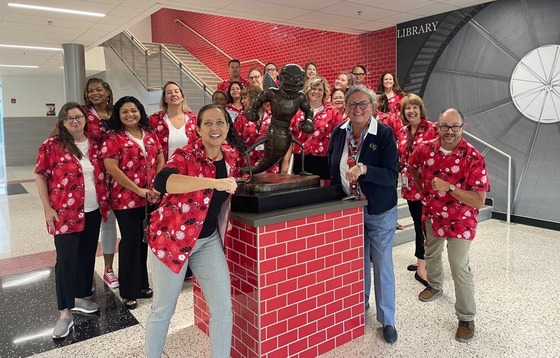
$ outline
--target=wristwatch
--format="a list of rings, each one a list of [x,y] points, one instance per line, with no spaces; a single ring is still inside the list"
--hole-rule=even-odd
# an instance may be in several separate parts
[[[451,185],[450,183],[449,188],[447,191],[448,193],[452,193],[456,188],[456,186],[452,184]]]
[[[359,167],[361,175],[364,175],[364,164],[360,162],[358,162],[357,165]]]

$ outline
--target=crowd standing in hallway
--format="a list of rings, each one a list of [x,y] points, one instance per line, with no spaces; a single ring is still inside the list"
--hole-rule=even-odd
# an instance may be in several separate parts
[[[44,209],[47,229],[54,237],[57,255],[56,270],[57,303],[60,317],[53,331],[53,338],[66,338],[73,324],[72,312],[96,312],[100,307],[90,299],[97,242],[101,239],[104,257],[104,280],[110,288],[118,288],[125,308],[135,309],[138,299],[153,298],[146,331],[145,355],[158,358],[163,351],[168,329],[184,279],[194,274],[203,291],[210,310],[210,340],[213,357],[229,357],[232,323],[229,273],[223,250],[231,196],[235,191],[239,168],[248,164],[255,166],[263,157],[263,146],[258,146],[250,153],[248,162],[244,152],[266,133],[272,119],[268,104],[259,109],[257,122],[247,120],[245,113],[260,93],[273,83],[279,84],[279,67],[273,62],[248,70],[247,79],[242,78],[240,61],[232,59],[228,64],[230,78],[219,83],[212,97],[213,104],[204,106],[197,115],[189,108],[183,90],[177,82],[169,81],[162,88],[159,111],[149,116],[136,97],[124,96],[113,104],[113,93],[108,83],[98,78],[89,79],[84,89],[84,106],[69,102],[60,110],[57,126],[39,150],[36,169],[36,182]],[[299,127],[304,115],[300,110],[288,124],[293,137],[302,144],[306,156],[305,169],[321,177],[323,185],[341,185],[346,195],[356,200],[368,200],[364,210],[364,310],[370,309],[370,292],[373,285],[377,321],[382,325],[385,342],[394,343],[398,340],[395,318],[395,278],[392,254],[393,239],[397,222],[397,177],[401,177],[401,195],[406,200],[414,222],[416,264],[408,267],[425,287],[418,297],[422,301],[431,301],[441,295],[443,288],[441,255],[446,242],[456,292],[458,325],[456,339],[465,343],[473,338],[475,310],[473,277],[469,265],[469,249],[476,232],[478,209],[483,205],[489,182],[483,157],[461,137],[466,125],[461,112],[451,109],[442,113],[437,124],[427,121],[427,111],[419,95],[403,93],[394,72],[383,71],[374,91],[368,88],[366,66],[358,64],[349,71],[340,71],[331,90],[327,80],[319,76],[317,64],[310,61],[304,66],[305,82],[302,90],[313,112],[314,132],[305,134]],[[271,167],[268,172],[298,174],[301,168],[301,147],[292,146],[283,161]],[[118,279],[112,269],[117,238],[116,221],[121,233],[118,254]],[[153,281],[149,281],[147,261],[149,255]],[[71,197],[65,204],[61,199]]]

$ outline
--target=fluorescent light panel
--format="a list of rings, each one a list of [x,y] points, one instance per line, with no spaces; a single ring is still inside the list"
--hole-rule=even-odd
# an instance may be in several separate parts
[[[0,64],[0,67],[4,67],[21,68],[38,68],[38,66],[28,65],[16,65]]]
[[[88,16],[99,17],[104,17],[106,14],[90,12],[75,10],[59,8],[48,7],[31,5],[14,3],[8,3],[8,7],[20,8],[27,9],[44,11],[57,12],[71,14]]]
[[[59,48],[42,47],[34,46],[12,45],[2,44],[1,44],[0,43],[0,48],[15,48],[22,49],[35,50],[54,51],[60,51],[63,49]]]

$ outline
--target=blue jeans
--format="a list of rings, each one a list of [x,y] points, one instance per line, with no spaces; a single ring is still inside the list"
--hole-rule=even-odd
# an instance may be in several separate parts
[[[148,358],[160,357],[163,350],[171,318],[174,314],[179,294],[182,288],[187,267],[190,266],[197,281],[201,288],[210,312],[209,332],[212,356],[214,358],[229,358],[230,354],[232,331],[232,312],[230,276],[220,236],[216,230],[210,237],[198,239],[188,260],[179,273],[175,274],[150,251],[149,255],[152,266],[154,296],[146,327],[145,354]],[[184,348],[188,351],[189,347]]]
[[[368,305],[371,288],[371,279],[370,256],[373,262],[374,287],[376,306],[377,321],[384,325],[395,325],[395,279],[392,252],[394,236],[397,219],[397,206],[383,213],[376,215],[369,215],[364,207],[364,224],[365,228],[364,237],[364,261],[365,293],[365,304]]]

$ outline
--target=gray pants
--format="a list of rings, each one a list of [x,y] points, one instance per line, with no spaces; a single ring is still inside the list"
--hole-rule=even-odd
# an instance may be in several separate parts
[[[145,354],[148,358],[159,358],[163,350],[171,318],[174,314],[179,294],[183,285],[187,264],[191,268],[196,279],[201,288],[210,312],[209,332],[212,356],[214,358],[229,358],[230,354],[232,330],[232,307],[230,289],[230,276],[221,239],[216,230],[210,237],[198,240],[186,264],[182,268],[179,274],[175,274],[150,251],[149,256],[152,267],[154,296],[146,327]]]
[[[442,255],[445,243],[447,243],[448,258],[455,287],[456,302],[455,307],[457,318],[462,321],[470,321],[474,320],[476,310],[476,306],[474,294],[474,277],[469,265],[469,252],[472,241],[463,239],[449,238],[435,238],[433,234],[433,229],[430,220],[425,220],[426,234],[426,243],[425,254],[427,275],[430,286],[438,290],[442,290],[444,278],[442,260]]]

